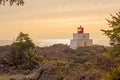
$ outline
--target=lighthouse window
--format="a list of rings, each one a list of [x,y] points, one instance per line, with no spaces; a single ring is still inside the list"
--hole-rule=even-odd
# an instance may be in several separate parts
[[[84,39],[86,36],[83,36]]]
[[[79,31],[82,31],[82,29],[79,29]]]

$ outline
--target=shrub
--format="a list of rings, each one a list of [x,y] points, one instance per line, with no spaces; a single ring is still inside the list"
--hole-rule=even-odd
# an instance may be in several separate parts
[[[111,71],[106,73],[101,79],[102,80],[120,80],[120,66],[116,68],[115,68]]]
[[[63,61],[57,61],[56,65],[58,66],[56,67],[66,67],[67,66],[67,62]]]
[[[55,68],[56,76],[56,80],[62,80],[68,75],[69,71],[69,66],[67,62],[63,61],[56,61]]]

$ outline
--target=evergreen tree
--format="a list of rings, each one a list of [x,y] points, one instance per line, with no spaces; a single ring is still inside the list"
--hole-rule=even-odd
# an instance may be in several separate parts
[[[25,52],[26,54],[26,50],[34,49],[35,47],[35,45],[30,38],[28,34],[23,34],[25,33],[20,32],[16,40],[12,45],[12,46],[16,51],[17,49],[17,51],[19,54],[19,62],[20,64],[23,63],[25,55],[26,55]]]
[[[120,12],[119,12],[117,13],[115,14],[117,15],[111,15],[112,19],[111,20],[105,19],[107,20],[109,24],[108,24],[110,28],[109,30],[102,30],[106,36],[110,39],[110,44],[112,48],[111,53],[113,57],[120,56]]]
[[[9,63],[7,64],[9,64],[16,67],[17,69],[20,64],[21,68],[26,69],[32,69],[38,66],[40,61],[42,61],[42,57],[38,54],[35,48],[35,45],[32,41],[28,34],[23,34],[25,33],[20,32],[18,36],[15,41],[16,42],[12,42],[14,43],[10,45],[12,46],[11,52],[7,57],[7,59]]]

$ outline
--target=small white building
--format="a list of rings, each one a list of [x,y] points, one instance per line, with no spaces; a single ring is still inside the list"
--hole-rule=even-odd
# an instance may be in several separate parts
[[[89,33],[84,33],[84,28],[81,27],[81,25],[78,29],[77,33],[73,33],[73,39],[72,39],[70,44],[70,48],[75,49],[79,48],[78,47],[91,46],[93,45],[93,43],[92,39],[89,39]]]

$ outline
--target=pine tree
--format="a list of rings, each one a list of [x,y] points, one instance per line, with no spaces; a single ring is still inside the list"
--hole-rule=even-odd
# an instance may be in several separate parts
[[[40,55],[36,50],[35,45],[32,41],[28,34],[27,34],[20,32],[18,36],[15,41],[16,42],[14,42],[11,44],[12,48],[10,54],[7,55],[8,64],[9,64],[16,67],[17,69],[19,65],[20,66],[23,66],[20,68],[25,69],[27,70],[28,69],[33,69],[39,65],[39,62],[42,62],[42,58],[43,59],[41,55],[40,57]]]
[[[108,24],[110,28],[109,30],[101,30],[103,31],[105,36],[107,36],[110,40],[110,44],[112,48],[111,51],[110,51],[113,57],[120,56],[120,12],[116,13],[116,15],[111,15],[112,19],[111,20],[105,19],[107,20],[109,24]]]

